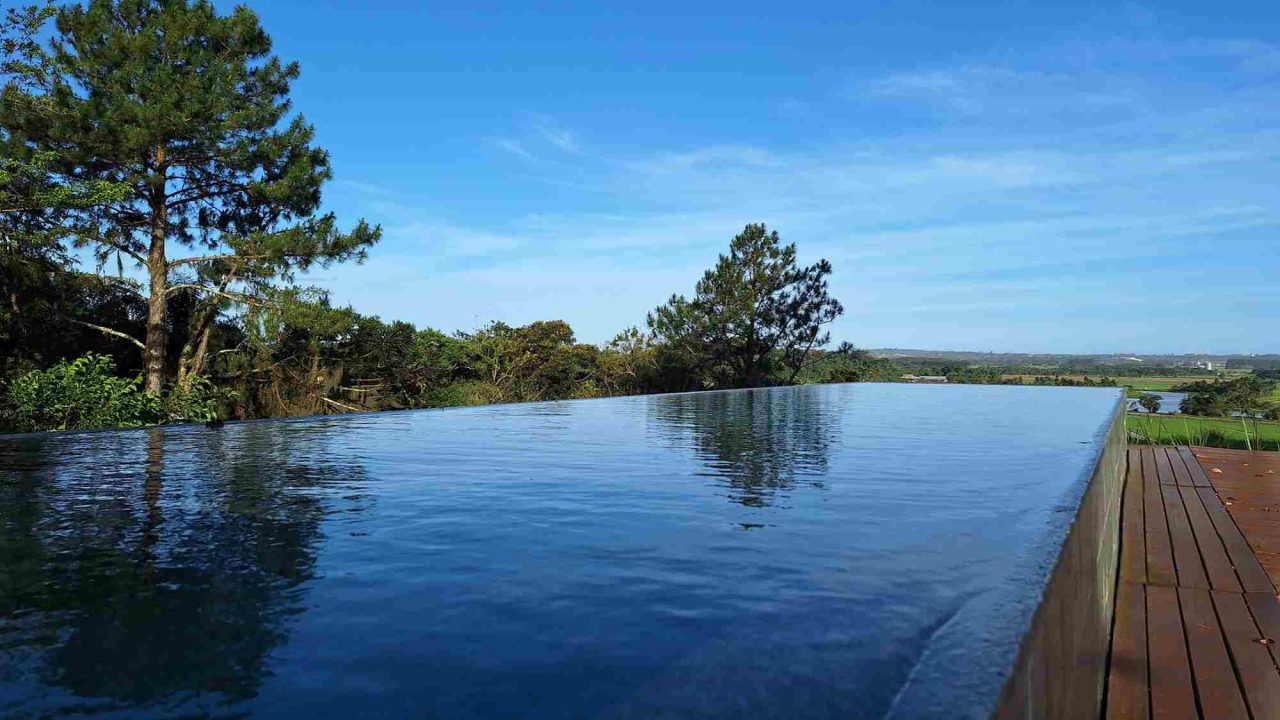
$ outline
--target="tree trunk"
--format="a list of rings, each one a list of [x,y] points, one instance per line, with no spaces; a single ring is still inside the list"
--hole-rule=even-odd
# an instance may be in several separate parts
[[[167,206],[165,197],[167,168],[164,147],[158,147],[155,152],[156,171],[160,179],[152,182],[150,208],[151,212],[150,245],[147,262],[150,282],[146,336],[144,351],[145,390],[158,395],[163,389],[166,367],[168,266],[165,246],[167,234]]]
[[[206,360],[211,331],[219,309],[218,295],[209,298],[203,306],[180,357],[178,383],[184,390],[188,388],[192,379],[202,373]],[[232,271],[224,277],[218,288],[219,293],[225,292],[236,277],[236,272]]]

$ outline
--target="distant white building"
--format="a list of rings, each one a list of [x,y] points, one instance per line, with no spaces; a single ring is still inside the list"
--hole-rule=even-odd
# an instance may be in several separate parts
[[[1195,361],[1195,367],[1211,371],[1214,369],[1214,365],[1212,361],[1208,360]]]

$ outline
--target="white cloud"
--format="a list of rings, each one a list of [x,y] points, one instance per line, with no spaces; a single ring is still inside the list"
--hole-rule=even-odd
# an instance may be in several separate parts
[[[572,133],[566,130],[559,130],[544,126],[538,129],[544,139],[562,151],[573,154],[578,154],[582,152],[581,147]]]
[[[512,138],[501,137],[503,138],[496,138],[492,141],[496,146],[509,153],[528,161],[536,161],[537,159],[521,142]]]

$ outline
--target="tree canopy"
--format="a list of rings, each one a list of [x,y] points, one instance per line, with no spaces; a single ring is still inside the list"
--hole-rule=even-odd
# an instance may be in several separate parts
[[[124,188],[123,195],[71,207],[57,221],[79,246],[91,248],[99,263],[132,261],[147,271],[146,339],[131,338],[143,353],[146,390],[158,393],[174,372],[168,352],[169,302],[176,293],[196,294],[205,307],[193,317],[199,325],[215,302],[248,302],[264,283],[317,263],[362,259],[380,231],[360,220],[351,231],[340,231],[333,214],[320,214],[321,187],[332,176],[327,153],[314,145],[314,130],[301,115],[291,113],[288,91],[300,68],[271,55],[271,42],[252,11],[241,5],[225,16],[204,0],[91,0],[86,6],[70,5],[57,10],[52,40],[44,48],[23,33],[5,49],[17,58],[7,63],[0,119],[9,162],[46,166],[48,183],[65,187]],[[48,11],[30,10],[22,27],[36,25]],[[198,352],[195,346],[183,351],[188,371]],[[203,332],[191,336],[197,347]]]

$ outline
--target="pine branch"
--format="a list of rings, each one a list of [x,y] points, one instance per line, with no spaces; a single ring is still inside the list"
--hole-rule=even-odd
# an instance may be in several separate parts
[[[120,338],[128,341],[145,351],[145,347],[144,343],[129,335],[120,331],[71,318],[67,318],[73,323],[86,327],[97,330],[106,334]]]
[[[223,297],[230,300],[243,303],[248,305],[263,306],[263,304],[247,294],[237,293],[230,293],[220,290],[197,284],[182,283],[178,284],[170,285],[166,291],[166,294],[176,292],[182,290],[192,290],[198,292],[202,292]]]
[[[257,260],[268,259],[272,256],[266,255],[250,255],[224,254],[222,255],[196,256],[169,261],[168,265],[170,269],[184,265],[193,264],[204,262],[215,262],[237,260]]]

